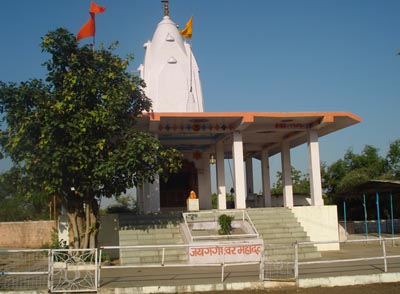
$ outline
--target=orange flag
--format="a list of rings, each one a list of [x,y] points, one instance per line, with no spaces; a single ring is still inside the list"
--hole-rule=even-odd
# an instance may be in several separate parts
[[[95,35],[95,18],[94,14],[91,14],[91,16],[89,20],[82,26],[78,33],[76,39],[79,41],[81,39],[93,36]]]
[[[100,6],[95,3],[96,2],[91,2],[91,6],[89,12],[90,13],[103,13],[106,9],[106,7],[104,6]]]
[[[193,16],[191,17],[190,18],[186,24],[186,27],[182,30],[179,31],[179,32],[183,37],[187,38],[192,39],[192,28]]]
[[[91,2],[91,6],[89,11],[90,17],[90,19],[82,26],[78,33],[76,39],[79,41],[81,39],[93,36],[95,36],[95,14],[101,13],[105,11],[106,7],[104,6],[98,6],[95,2]]]

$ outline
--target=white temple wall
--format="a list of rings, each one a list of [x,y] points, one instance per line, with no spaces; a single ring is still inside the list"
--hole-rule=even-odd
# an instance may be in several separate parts
[[[319,242],[320,241],[334,241],[339,240],[338,225],[337,208],[334,204],[329,206],[308,206],[294,207],[290,208],[310,238],[311,241]],[[317,244],[316,246],[320,251],[339,250],[340,248],[339,243],[331,243],[329,244]]]

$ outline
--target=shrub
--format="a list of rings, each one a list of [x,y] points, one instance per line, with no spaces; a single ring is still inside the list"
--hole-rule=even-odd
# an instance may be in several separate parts
[[[225,214],[223,214],[219,216],[218,220],[220,227],[219,231],[217,232],[221,235],[230,235],[231,229],[232,231],[232,226],[231,224],[234,218],[234,216],[229,216]]]

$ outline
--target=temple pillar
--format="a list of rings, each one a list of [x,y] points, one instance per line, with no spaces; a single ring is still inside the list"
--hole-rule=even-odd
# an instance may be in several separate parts
[[[233,134],[233,141],[232,152],[233,156],[234,176],[235,203],[235,209],[242,209],[246,208],[246,198],[244,170],[243,155],[243,146],[242,135],[240,131],[235,131]]]
[[[253,166],[252,157],[248,158],[247,158],[245,162],[246,164],[246,177],[247,193],[252,194],[250,193],[254,193],[254,189],[253,170]]]
[[[321,175],[320,164],[319,144],[318,139],[318,134],[316,130],[310,130],[308,133],[308,144],[309,162],[310,180],[311,204],[314,206],[324,206],[322,195]]]
[[[217,185],[217,196],[218,202],[217,200],[219,210],[226,210],[226,192],[225,175],[224,154],[224,148],[223,141],[219,141],[216,145],[216,163]]]
[[[267,207],[271,207],[272,205],[271,191],[270,178],[269,157],[269,153],[267,149],[263,149],[261,154],[261,158],[262,178],[262,184],[263,190],[264,206]]]
[[[283,206],[286,207],[293,207],[293,191],[291,175],[291,169],[290,148],[289,141],[285,139],[282,143],[281,148],[281,153],[282,173],[283,195]]]
[[[212,209],[212,201],[211,180],[210,169],[209,156],[210,156],[209,152],[203,152],[202,157],[199,161],[198,176],[198,193],[199,203],[200,209],[207,210]]]

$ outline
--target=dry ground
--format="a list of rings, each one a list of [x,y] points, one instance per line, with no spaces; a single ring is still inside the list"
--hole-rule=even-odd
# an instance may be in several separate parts
[[[400,283],[385,283],[381,284],[374,284],[358,286],[332,287],[328,287],[300,288],[281,289],[261,290],[252,290],[248,291],[244,290],[240,291],[218,292],[206,292],[206,294],[267,294],[267,293],[274,294],[335,294],[396,294],[400,294]],[[197,294],[205,294],[205,292],[200,293],[194,293]]]

